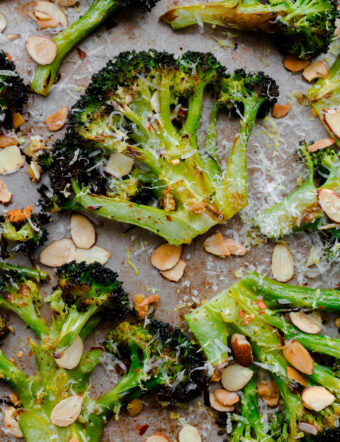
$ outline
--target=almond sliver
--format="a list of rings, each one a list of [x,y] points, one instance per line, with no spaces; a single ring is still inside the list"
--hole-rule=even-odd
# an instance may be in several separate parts
[[[301,71],[309,65],[309,61],[307,60],[302,60],[292,55],[287,55],[284,60],[284,67],[291,72],[295,73]]]
[[[221,233],[219,232],[217,233],[212,235],[206,239],[203,245],[205,251],[209,253],[217,256],[224,257],[230,256],[230,252]]]
[[[315,152],[319,150],[323,149],[332,145],[336,142],[335,141],[333,138],[323,138],[325,139],[321,139],[315,142],[311,145],[308,147],[308,151],[311,152]]]
[[[33,60],[37,63],[41,65],[46,65],[51,64],[54,60],[57,54],[57,47],[55,43],[51,40],[45,37],[41,36],[31,36],[26,41],[26,48],[28,53]]]
[[[322,61],[318,61],[314,63],[313,63],[305,68],[302,75],[305,80],[309,82],[310,82],[317,78],[326,78],[328,75],[328,69],[327,65],[323,62]]]
[[[176,246],[166,243],[158,247],[154,250],[151,256],[151,262],[154,267],[161,271],[170,270],[179,262],[182,250],[181,246]]]
[[[68,107],[66,106],[65,106],[53,114],[47,117],[44,122],[48,127],[49,131],[57,131],[61,129],[65,126],[67,119],[69,111]]]
[[[281,118],[282,118],[288,114],[292,106],[291,103],[281,104],[275,103],[271,110],[271,113],[273,117],[278,119]]]
[[[12,193],[8,191],[7,187],[4,181],[0,178],[0,202],[3,204],[7,204],[11,201],[12,197]]]
[[[160,273],[164,278],[170,281],[177,282],[182,278],[186,265],[186,264],[183,260],[179,260],[177,264],[172,268],[169,270],[161,272]]]

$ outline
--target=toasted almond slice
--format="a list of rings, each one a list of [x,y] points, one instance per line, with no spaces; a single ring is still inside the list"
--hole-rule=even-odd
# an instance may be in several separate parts
[[[274,279],[280,282],[288,282],[294,275],[294,260],[290,250],[286,245],[282,243],[278,243],[274,248],[272,256],[272,272]]]
[[[60,367],[66,369],[73,369],[77,367],[83,354],[83,341],[78,335],[77,337],[71,346],[66,349],[62,354],[54,354],[56,364]]]
[[[35,11],[30,11],[29,13],[30,17],[34,19],[39,26],[43,29],[52,28],[56,28],[59,24],[49,16],[46,14],[41,12]]]
[[[66,106],[65,106],[53,114],[47,117],[44,122],[48,127],[49,131],[57,131],[63,128],[66,124],[69,111],[68,107]]]
[[[54,60],[57,54],[57,47],[55,43],[51,40],[45,37],[41,36],[31,36],[26,41],[26,49],[31,58],[36,62],[41,65],[46,65],[51,64]]]
[[[333,138],[323,138],[325,139],[321,139],[315,142],[311,145],[308,147],[308,151],[311,152],[315,152],[319,150],[323,149],[332,145],[336,142],[335,141]]]
[[[340,223],[340,195],[333,191],[329,189],[322,189],[318,194],[318,200],[321,207],[323,211],[327,216],[329,218],[336,223]]]
[[[120,178],[127,175],[131,172],[134,162],[135,161],[131,158],[118,152],[113,152],[110,156],[104,168],[105,172],[117,178]]]
[[[186,425],[180,430],[179,435],[179,442],[201,442],[201,437],[199,431],[194,426],[190,425]]]
[[[244,256],[248,251],[244,246],[233,239],[229,238],[224,240],[224,243],[227,247],[230,253],[237,256]]]
[[[273,117],[278,119],[281,118],[285,117],[289,112],[292,106],[292,104],[290,103],[283,104],[275,103],[271,110],[271,113]]]
[[[223,387],[227,390],[232,392],[242,390],[248,383],[252,377],[254,373],[251,369],[242,366],[236,363],[235,363],[225,368],[222,372],[221,380]]]
[[[5,408],[4,415],[4,424],[6,429],[10,435],[16,438],[23,438],[24,436],[21,430],[18,422],[15,417],[16,411],[15,407],[10,406]]]
[[[183,260],[179,260],[177,264],[172,268],[169,270],[160,273],[164,278],[170,281],[177,282],[182,278],[186,265],[186,264]]]
[[[98,262],[103,265],[108,262],[112,254],[107,250],[101,247],[97,246],[93,246],[92,248],[88,249],[81,249],[79,248],[75,250],[70,259],[79,263],[84,261],[88,264],[95,263],[93,262]]]
[[[299,329],[304,332],[312,334],[316,334],[320,333],[322,324],[320,318],[313,314],[307,314],[303,312],[291,312],[290,314],[290,318],[293,324]]]
[[[288,366],[286,369],[287,377],[297,382],[303,386],[307,387],[308,386],[307,382],[304,378],[295,368],[291,367]]]
[[[17,129],[21,126],[25,124],[25,120],[24,119],[20,113],[14,112],[12,116],[12,125],[15,130]]]
[[[150,102],[152,110],[156,113],[160,113],[160,95],[158,90],[156,91],[155,91],[151,98]]]
[[[47,21],[51,20],[51,17],[48,15],[42,12],[36,11],[33,12],[34,16],[40,20]]]
[[[12,42],[20,38],[20,34],[8,34],[7,37],[8,41]]]
[[[71,261],[71,257],[72,258],[75,251],[75,247],[73,241],[65,238],[54,241],[47,246],[41,253],[39,258],[41,263],[47,266],[52,267],[59,267]]]
[[[326,125],[331,132],[338,138],[340,138],[340,110],[334,109],[330,109],[332,110],[323,110],[323,118]]]
[[[148,437],[146,440],[145,438],[145,442],[170,442],[170,440],[167,436],[162,433],[157,433],[153,435]]]
[[[233,352],[234,357],[237,363],[245,367],[249,367],[253,361],[253,356],[252,349],[251,345],[246,338],[246,337],[241,334],[233,334],[231,338],[231,348]]]
[[[239,402],[240,400],[240,396],[235,392],[231,392],[224,389],[215,389],[214,394],[216,399],[221,405],[226,406],[232,406]]]
[[[279,389],[276,383],[271,380],[267,381],[264,381],[257,384],[257,391],[260,397],[266,402],[269,407],[276,407],[278,404],[280,395],[279,393]]]
[[[181,246],[176,246],[166,243],[158,247],[154,250],[151,256],[151,262],[153,266],[159,270],[163,271],[172,269],[179,261],[181,256],[182,250]]]
[[[297,428],[305,433],[313,435],[317,435],[319,431],[319,429],[313,425],[307,422],[299,422],[297,426]]]
[[[0,12],[0,33],[2,33],[7,27],[7,19],[5,15],[6,14],[4,14]]]
[[[326,78],[328,75],[328,69],[327,65],[323,62],[321,61],[317,61],[308,66],[303,70],[303,74],[302,75],[305,80],[309,82],[310,82],[317,78]]]
[[[283,350],[283,354],[290,364],[298,370],[303,373],[309,375],[313,374],[314,368],[314,362],[309,352],[296,340],[291,340],[288,344]]]
[[[309,61],[307,60],[302,60],[292,55],[287,55],[284,59],[284,67],[291,72],[295,73],[300,71],[304,69],[305,67],[309,65]]]
[[[217,256],[224,257],[230,256],[230,252],[229,249],[225,243],[225,242],[222,235],[219,231],[218,233],[212,235],[206,239],[203,245],[205,251],[209,253]]]
[[[28,170],[29,174],[29,175],[31,179],[33,182],[37,182],[39,181],[41,177],[42,169],[40,165],[34,160],[30,163]]]
[[[94,227],[88,218],[80,214],[73,214],[71,218],[71,236],[73,241],[78,248],[85,249],[89,249],[95,244],[96,240],[96,232]]]
[[[78,2],[80,0],[57,0],[57,4],[60,6],[65,7],[70,7],[75,6]]]
[[[68,23],[67,18],[63,11],[56,5],[47,1],[40,1],[40,0],[35,2],[34,7],[35,11],[39,12],[44,13],[51,18],[59,25],[64,26],[62,27],[67,27]]]
[[[3,135],[0,135],[0,148],[4,148],[15,145],[15,146],[18,145],[18,140],[14,137],[7,136]]]
[[[4,175],[11,174],[15,172],[24,166],[25,162],[25,157],[21,153],[20,149],[16,146],[10,146],[0,150],[0,175]]]
[[[78,418],[81,412],[83,401],[83,396],[79,394],[77,395],[71,396],[59,402],[53,409],[50,416],[50,419],[53,425],[60,427],[67,427],[74,423]]]
[[[225,406],[220,403],[216,398],[214,392],[210,392],[209,397],[211,407],[215,410],[221,412],[229,412],[234,411],[235,406]]]
[[[4,181],[0,178],[0,202],[3,204],[7,204],[11,201],[12,197],[12,193],[8,191],[7,187]]]
[[[312,386],[306,388],[302,391],[301,396],[304,406],[309,409],[319,412],[325,408],[330,405],[335,401],[336,397],[323,386]]]

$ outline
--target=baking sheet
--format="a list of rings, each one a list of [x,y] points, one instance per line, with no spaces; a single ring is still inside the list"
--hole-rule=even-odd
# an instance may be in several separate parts
[[[51,137],[42,121],[64,105],[72,106],[89,82],[92,75],[122,50],[145,50],[152,48],[180,54],[188,50],[211,51],[231,71],[239,67],[251,71],[263,70],[277,81],[280,87],[280,103],[292,102],[293,106],[288,116],[280,120],[267,119],[256,124],[249,145],[249,207],[225,225],[214,228],[209,234],[219,231],[224,235],[242,241],[251,248],[245,257],[231,257],[224,260],[204,253],[202,245],[207,235],[196,238],[190,246],[185,246],[182,257],[187,263],[184,276],[179,283],[171,283],[161,278],[158,271],[150,265],[151,250],[163,242],[161,238],[137,228],[127,230],[127,226],[97,218],[91,218],[97,227],[98,245],[108,248],[113,255],[107,265],[118,272],[126,290],[130,293],[159,294],[161,298],[156,316],[179,326],[184,325],[183,315],[191,306],[211,297],[253,268],[270,276],[270,260],[273,244],[260,242],[251,230],[251,218],[260,208],[278,201],[296,186],[297,180],[301,180],[305,173],[303,165],[295,163],[294,153],[299,141],[323,138],[327,135],[319,121],[311,116],[310,110],[298,104],[292,95],[293,91],[306,91],[308,86],[299,75],[292,75],[285,70],[282,63],[283,58],[273,46],[269,37],[261,34],[219,30],[206,26],[203,33],[194,28],[175,33],[166,25],[158,21],[158,17],[170,7],[182,3],[174,0],[162,0],[151,13],[143,15],[129,11],[116,16],[119,26],[109,29],[104,26],[79,46],[87,55],[82,61],[74,50],[61,67],[61,80],[55,85],[47,98],[31,95],[24,115],[27,122],[20,132],[25,145],[31,136],[40,135],[49,146],[55,138],[63,136],[61,131]],[[125,442],[140,441],[156,432],[166,433],[172,442],[176,439],[181,425],[186,421],[200,429],[203,440],[207,442],[220,441],[211,411],[203,407],[201,398],[183,408],[162,409],[145,397],[143,413],[132,419],[123,411],[118,423],[113,419],[106,425],[103,441]],[[54,30],[41,30],[28,15],[29,1],[1,0],[0,9],[8,18],[8,27],[0,37],[0,47],[11,54],[18,70],[28,83],[32,80],[36,65],[25,52],[25,39],[33,35],[53,36]],[[302,233],[286,239],[294,256],[296,267],[295,282],[303,283],[307,281],[314,286],[330,285],[340,280],[339,264],[328,265],[322,258],[318,266],[308,266],[311,249],[318,237]],[[16,360],[18,367],[29,373],[36,371],[34,361],[28,355],[27,336],[33,337],[29,330],[23,329],[21,321],[11,316],[10,323],[15,326],[16,334],[7,337],[3,346],[5,353]],[[3,179],[14,194],[13,202],[8,208],[17,208],[38,201],[35,186],[29,179],[26,166],[18,172]],[[234,137],[238,131],[238,123],[221,117],[218,123],[220,149],[226,159]],[[100,365],[94,372],[92,394],[97,395],[108,390],[118,377]],[[48,228],[51,240],[70,236],[69,225],[70,215],[58,215]],[[107,325],[98,329],[86,345],[101,344]],[[80,10],[67,9],[70,23],[86,8],[90,1],[82,0]],[[139,436],[137,425],[149,424],[149,428],[144,437]],[[7,40],[6,35],[20,32],[20,38],[12,43]],[[131,260],[138,270],[138,275],[127,259],[127,250],[131,251]],[[1,383],[0,397],[7,396],[8,389]],[[25,353],[21,361],[15,356],[19,349]],[[10,440],[7,435],[0,433],[1,442]],[[203,117],[202,132],[209,121]],[[26,263],[21,257],[17,257],[15,262]],[[196,2],[185,0],[186,4]],[[47,286],[42,292],[48,293]]]

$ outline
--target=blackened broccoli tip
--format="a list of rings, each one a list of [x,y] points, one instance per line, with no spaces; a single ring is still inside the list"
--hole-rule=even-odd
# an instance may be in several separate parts
[[[26,104],[28,100],[28,89],[23,80],[17,72],[15,65],[9,58],[8,54],[1,50],[0,51],[0,127],[11,128],[12,126],[12,117],[14,112],[22,112],[24,104]]]
[[[0,342],[2,341],[9,332],[9,329],[7,325],[7,318],[5,315],[1,314],[0,317]]]
[[[240,70],[230,76],[212,53],[188,52],[180,56],[154,50],[138,52],[122,52],[94,76],[84,95],[73,107],[64,139],[57,142],[51,152],[41,158],[41,165],[48,170],[52,192],[43,187],[41,192],[47,206],[53,211],[70,209],[94,213],[100,216],[145,228],[163,237],[171,244],[190,243],[194,237],[205,232],[211,227],[230,218],[247,204],[247,176],[246,147],[257,116],[265,114],[275,101],[278,94],[277,84],[263,73],[248,74]],[[223,169],[218,154],[216,123],[219,109],[232,111],[240,119],[241,137],[236,137],[227,168]],[[214,103],[204,147],[200,145],[198,133],[206,90],[213,94]]]
[[[278,3],[274,0],[264,2],[257,0],[250,3],[244,1],[236,2],[233,8],[228,2],[217,2],[176,7],[168,11],[159,18],[168,23],[175,30],[200,23],[204,23],[231,28],[262,31],[274,35],[276,45],[282,52],[294,54],[303,59],[309,59],[327,51],[334,35],[336,19],[338,15],[336,0],[310,0],[306,1],[296,0],[289,2],[285,1]]]

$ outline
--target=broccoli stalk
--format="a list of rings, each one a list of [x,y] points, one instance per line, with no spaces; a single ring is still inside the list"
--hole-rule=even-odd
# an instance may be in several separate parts
[[[340,90],[340,54],[339,54],[330,69],[326,78],[318,79],[308,91],[307,96],[312,106],[332,138],[335,138],[337,144],[340,145],[340,139],[339,130],[335,131],[328,125],[326,116],[329,111],[335,111],[340,112],[339,100]]]
[[[211,25],[246,30],[258,30],[274,35],[277,46],[283,51],[296,55],[300,58],[309,59],[327,51],[332,40],[335,28],[335,22],[337,15],[336,2],[329,0],[308,1],[298,0],[278,2],[274,0],[270,0],[266,3],[256,0],[243,0],[239,1],[231,0],[224,1],[175,7],[162,15],[160,19],[166,22],[175,30],[198,24],[206,23]]]
[[[95,76],[86,93],[75,106],[71,115],[65,139],[57,143],[50,154],[41,158],[41,165],[48,170],[54,194],[43,192],[47,204],[53,211],[71,209],[90,212],[103,217],[143,227],[163,237],[171,244],[190,243],[193,238],[209,229],[214,225],[230,218],[247,204],[247,172],[246,153],[247,143],[257,115],[263,116],[268,112],[278,93],[277,87],[274,81],[262,73],[248,74],[240,70],[231,75],[225,74],[225,70],[211,54],[189,52],[179,58],[169,54],[151,51],[139,53],[131,52],[122,53]],[[217,153],[216,121],[218,110],[243,114],[240,133],[235,140],[226,170],[222,170]],[[197,136],[205,90],[209,87],[215,90],[215,103],[212,111],[211,122],[206,141],[205,152],[201,152]],[[122,162],[129,161],[131,167],[119,173]]]
[[[120,8],[126,8],[130,5],[141,4],[145,9],[153,7],[158,0],[152,0],[146,3],[140,0],[93,0],[88,10],[79,18],[67,28],[60,32],[53,40],[57,47],[57,56],[51,64],[43,66],[39,66],[31,84],[31,89],[35,92],[45,96],[49,94],[50,90],[58,75],[59,69],[63,61],[70,51],[97,28],[114,12]]]

